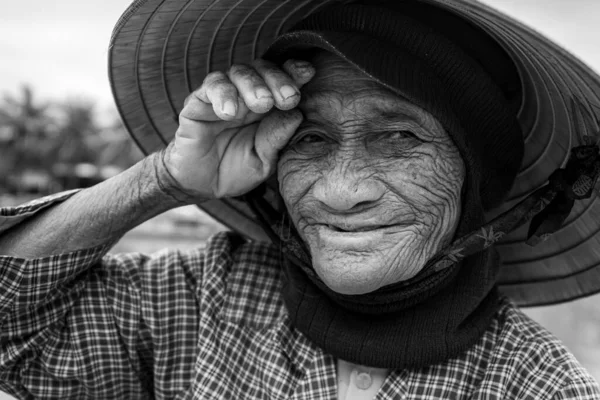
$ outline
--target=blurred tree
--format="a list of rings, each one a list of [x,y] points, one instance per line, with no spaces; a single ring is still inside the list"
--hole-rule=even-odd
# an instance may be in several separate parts
[[[43,103],[36,101],[33,90],[28,86],[24,86],[16,96],[5,95],[0,102],[0,192],[31,191],[51,191],[60,190],[66,186],[91,184],[126,169],[143,156],[128,135],[115,112],[108,118],[110,123],[102,125],[97,122],[95,104],[88,99],[73,97],[61,102],[50,101]],[[77,177],[83,170],[87,178],[85,182]]]
[[[95,154],[98,149],[94,148],[95,140],[99,135],[100,129],[95,119],[95,111],[93,102],[80,98],[71,98],[65,102],[56,105],[57,113],[59,116],[59,134],[56,139],[52,144],[54,157],[53,164],[58,162],[67,164],[90,163],[95,163]]]
[[[27,170],[36,170],[49,171],[52,163],[51,155],[52,145],[57,135],[57,128],[55,120],[49,111],[49,104],[36,102],[33,91],[29,86],[25,85],[17,96],[4,95],[0,108],[0,185],[4,188],[8,186],[11,179]]]
[[[117,167],[122,170],[128,168],[141,159],[143,155],[141,151],[135,143],[130,137],[126,129],[118,116],[113,115],[111,123],[102,129],[98,139],[100,143],[98,147],[96,162],[99,165],[111,165]]]

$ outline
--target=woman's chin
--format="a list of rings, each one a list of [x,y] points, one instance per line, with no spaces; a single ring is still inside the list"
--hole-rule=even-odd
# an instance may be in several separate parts
[[[313,266],[318,275],[325,284],[332,290],[340,294],[353,295],[357,295],[372,292],[387,284],[383,278],[382,273],[378,268],[373,268],[370,263],[363,259],[359,260],[352,260],[351,257],[340,257],[334,260],[330,259],[324,260],[313,257]],[[378,262],[377,267],[382,266]]]
[[[366,255],[341,254],[337,252],[333,254],[323,254],[312,252],[313,267],[320,278],[330,289],[338,293],[348,295],[358,295],[372,292],[382,287],[401,281],[408,280],[417,274],[420,268],[415,268],[415,265],[389,265],[390,261],[376,257],[372,254]]]
[[[321,278],[326,285],[332,290],[340,294],[349,295],[359,295],[369,293],[376,290],[380,287],[372,282],[356,281],[352,280],[330,279],[318,273]]]

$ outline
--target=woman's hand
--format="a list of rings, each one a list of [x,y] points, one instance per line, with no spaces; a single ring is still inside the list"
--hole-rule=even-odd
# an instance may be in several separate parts
[[[163,164],[169,177],[168,182],[162,182],[166,188],[182,193],[193,203],[217,198],[241,195],[256,187],[273,173],[276,167],[278,153],[293,135],[303,119],[301,112],[295,108],[300,100],[300,88],[314,76],[315,71],[311,64],[303,61],[288,60],[281,68],[260,58],[251,65],[234,65],[226,72],[213,72],[206,77],[201,87],[189,95],[179,116],[179,126],[174,139],[163,153]]]

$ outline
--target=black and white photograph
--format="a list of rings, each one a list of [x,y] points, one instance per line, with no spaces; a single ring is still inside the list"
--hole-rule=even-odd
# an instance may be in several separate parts
[[[104,0],[100,2],[31,0],[4,3],[0,15],[0,400],[285,400],[600,400],[600,0]]]

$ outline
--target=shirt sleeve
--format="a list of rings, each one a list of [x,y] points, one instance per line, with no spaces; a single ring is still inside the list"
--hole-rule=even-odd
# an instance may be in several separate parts
[[[554,400],[595,400],[600,399],[600,389],[597,382],[590,376],[586,374],[583,374],[568,380],[552,398]]]
[[[97,247],[35,259],[0,256],[0,389],[20,399],[42,398],[47,399],[126,399],[173,398],[191,382],[196,352],[199,308],[199,291],[204,259],[203,249],[185,252],[166,250],[152,255],[134,254],[108,255],[112,242]],[[16,207],[0,209],[0,234],[38,212],[67,198],[75,192],[67,192]]]

